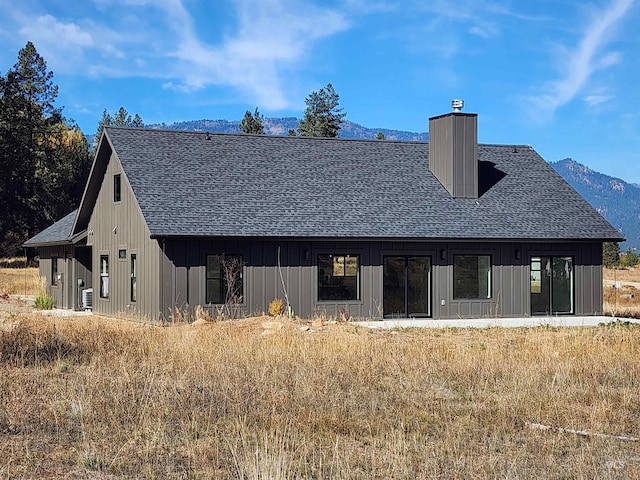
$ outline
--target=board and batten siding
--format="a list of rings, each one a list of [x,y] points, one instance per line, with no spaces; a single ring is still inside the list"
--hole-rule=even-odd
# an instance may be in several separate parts
[[[323,316],[338,317],[343,312],[352,318],[381,318],[383,295],[383,259],[387,256],[426,256],[431,258],[431,318],[513,317],[531,315],[530,298],[530,260],[532,256],[572,256],[574,264],[574,307],[576,315],[597,315],[602,313],[602,262],[601,243],[438,242],[397,241],[393,242],[366,241],[254,240],[230,239],[213,240],[209,239],[190,240],[167,239],[164,244],[162,311],[167,313],[173,305],[191,308],[201,304],[215,315],[216,306],[205,306],[205,264],[207,254],[241,254],[245,265],[243,269],[244,297],[241,307],[244,315],[253,315],[268,311],[269,303],[275,298],[284,299],[284,282],[293,312],[303,317]],[[317,255],[322,253],[343,254],[357,254],[360,258],[360,300],[344,302],[321,302],[317,300]],[[453,256],[457,254],[475,254],[490,255],[492,267],[492,297],[484,300],[453,299]],[[278,267],[278,249],[280,253],[281,279]]]
[[[41,247],[39,250],[39,274],[41,278],[41,282],[44,282],[45,289],[48,295],[52,297],[57,308],[73,308],[73,300],[68,298],[68,290],[67,286],[68,280],[72,277],[68,277],[70,270],[68,263],[65,259],[68,253],[72,252],[72,246],[60,245],[58,246]],[[58,262],[57,266],[59,275],[61,275],[61,279],[55,285],[52,276],[52,265],[54,258]]]
[[[574,269],[574,315],[602,315],[602,243],[519,243],[515,242],[497,243],[451,243],[447,244],[444,254],[445,260],[439,259],[433,268],[433,318],[515,317],[531,315],[530,296],[530,258],[538,256],[572,256]],[[492,298],[483,300],[454,300],[453,295],[453,258],[454,254],[471,254],[490,255],[492,266]]]
[[[39,274],[47,292],[54,300],[56,307],[76,310],[80,308],[80,302],[81,290],[92,287],[90,250],[83,246],[67,245],[59,245],[55,246],[39,247]],[[52,281],[52,262],[54,258],[58,261],[58,274],[62,276],[55,286]],[[79,278],[83,283],[82,287],[77,286]]]
[[[120,313],[143,319],[157,320],[160,308],[159,299],[160,250],[157,241],[150,238],[150,233],[126,176],[116,155],[112,152],[110,157],[89,223],[87,244],[92,246],[93,292],[93,311],[98,314],[113,316]],[[100,255],[109,255],[109,298],[100,298]],[[132,302],[130,294],[131,284],[131,254],[137,254],[137,301]],[[114,203],[114,177],[117,173],[121,175],[121,200]],[[119,250],[126,251],[126,258],[119,259]]]

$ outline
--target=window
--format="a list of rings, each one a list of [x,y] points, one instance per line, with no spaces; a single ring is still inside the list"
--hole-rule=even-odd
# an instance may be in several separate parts
[[[137,302],[137,255],[132,253],[130,257],[131,261],[131,266],[130,264],[131,269],[130,292],[130,298],[131,302]]]
[[[115,174],[113,178],[114,180],[114,202],[120,202],[121,200],[121,174]]]
[[[109,298],[109,260],[108,255],[100,255],[100,298]]]
[[[454,299],[486,299],[491,298],[491,259],[489,255],[454,255],[453,275],[454,285]]]
[[[121,260],[126,260],[126,249],[119,249],[118,254],[118,258]]]
[[[52,257],[51,260],[51,285],[53,286],[57,286],[58,284],[58,257]]]
[[[359,299],[359,256],[355,255],[340,255],[320,254],[318,257],[318,301],[346,301]]]
[[[205,298],[207,304],[222,304],[229,303],[238,304],[243,302],[243,261],[241,255],[207,255],[206,260],[206,294]]]

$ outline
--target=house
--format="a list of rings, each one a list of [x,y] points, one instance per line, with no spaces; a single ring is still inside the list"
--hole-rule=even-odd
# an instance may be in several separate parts
[[[40,271],[59,307],[78,309],[91,301],[94,313],[111,316],[124,312],[152,320],[166,319],[173,308],[193,308],[199,305],[213,312],[229,298],[229,286],[243,314],[266,311],[273,298],[287,298],[295,314],[308,318],[316,314],[347,315],[353,318],[467,318],[493,316],[510,317],[541,315],[598,315],[602,313],[602,242],[624,239],[528,145],[477,145],[477,115],[455,111],[429,119],[430,143],[248,135],[108,127],[104,130],[79,209],[25,243],[39,250]],[[235,271],[226,267],[231,260],[237,263]]]

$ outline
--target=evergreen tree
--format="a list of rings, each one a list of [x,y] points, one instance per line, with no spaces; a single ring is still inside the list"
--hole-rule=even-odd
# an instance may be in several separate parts
[[[326,87],[317,92],[313,91],[305,100],[307,106],[304,118],[299,122],[298,131],[302,136],[325,137],[337,137],[342,121],[346,115],[342,108],[338,108],[339,102],[339,96],[335,91],[330,82]]]
[[[243,133],[250,134],[264,134],[264,118],[259,112],[258,108],[256,107],[254,114],[247,110],[244,117],[239,126],[239,128]]]
[[[378,132],[376,136],[376,140],[385,140],[386,138],[386,137],[383,132]]]
[[[609,267],[614,267],[619,266],[620,262],[620,245],[616,242],[603,242],[603,262],[604,266]]]
[[[99,120],[91,152],[93,157],[101,136],[104,126],[118,126],[127,127],[144,128],[144,123],[142,118],[137,113],[132,117],[124,107],[120,107],[118,111],[114,117],[111,116],[106,108],[103,111],[101,119]]]
[[[629,247],[621,257],[620,262],[621,266],[626,267],[634,267],[640,263],[640,256],[634,251]]]
[[[62,116],[61,109],[54,106],[59,88],[53,84],[53,72],[47,70],[46,63],[29,41],[18,55],[18,61],[0,81],[0,256],[13,255],[19,252],[23,241],[77,207],[90,165],[86,140],[77,127],[68,123]]]

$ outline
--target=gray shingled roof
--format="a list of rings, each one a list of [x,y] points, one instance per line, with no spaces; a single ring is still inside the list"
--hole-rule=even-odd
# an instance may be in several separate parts
[[[453,199],[428,169],[429,143],[264,136],[106,127],[106,135],[113,146],[136,196],[152,236],[323,237],[366,238],[475,239],[578,239],[621,240],[621,235],[557,174],[534,150],[527,146],[479,145],[481,189],[487,190],[477,199]]]
[[[47,228],[33,237],[26,241],[23,245],[27,247],[32,247],[50,244],[70,243],[71,239],[72,229],[76,215],[78,210],[74,210],[62,219]]]

